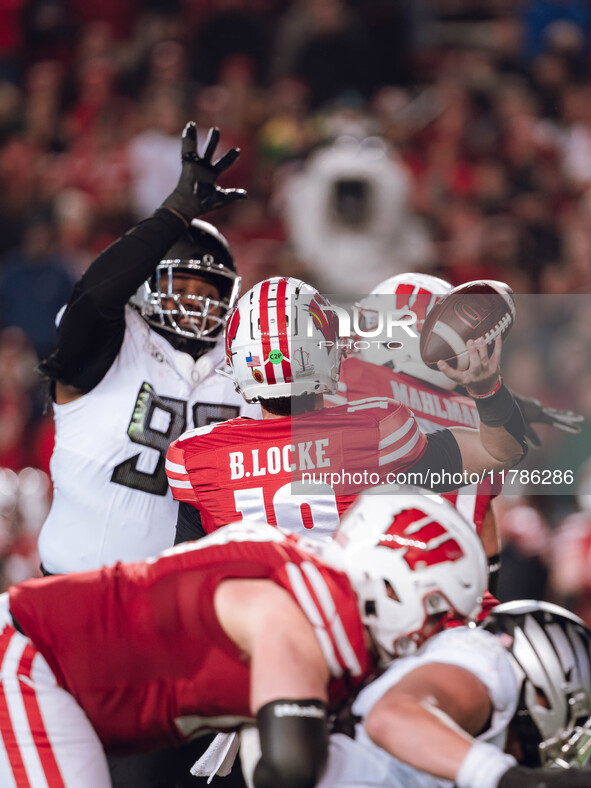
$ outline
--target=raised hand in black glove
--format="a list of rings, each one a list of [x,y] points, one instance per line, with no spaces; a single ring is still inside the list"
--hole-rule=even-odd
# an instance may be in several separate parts
[[[182,133],[182,167],[179,181],[175,189],[163,202],[161,206],[176,212],[188,223],[193,219],[209,211],[229,205],[238,200],[246,198],[246,191],[242,189],[222,189],[216,185],[216,180],[221,173],[230,167],[240,154],[239,148],[232,148],[214,163],[212,159],[220,137],[219,128],[210,129],[204,153],[201,158],[197,151],[197,130],[194,122],[188,122]]]
[[[584,416],[572,411],[555,409],[543,406],[538,400],[521,396],[513,393],[514,398],[517,402],[522,412],[526,425],[526,438],[531,445],[540,446],[541,442],[539,437],[531,426],[532,423],[543,423],[548,424],[562,431],[572,434],[578,434],[581,430],[581,424],[584,420]]]
[[[591,769],[586,768],[558,769],[532,769],[516,766],[507,770],[502,776],[498,783],[497,788],[589,788],[591,784]]]

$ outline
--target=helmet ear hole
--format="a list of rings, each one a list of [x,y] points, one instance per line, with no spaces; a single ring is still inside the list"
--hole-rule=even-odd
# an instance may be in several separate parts
[[[377,610],[375,600],[366,600],[364,608],[365,608],[365,616],[377,616]]]
[[[542,687],[537,686],[535,689],[537,702],[539,706],[546,708],[550,708],[550,701],[547,695]]]
[[[388,598],[394,600],[392,601],[401,602],[400,598],[397,594],[392,585],[386,578],[383,582],[384,582],[386,590],[386,594]]]

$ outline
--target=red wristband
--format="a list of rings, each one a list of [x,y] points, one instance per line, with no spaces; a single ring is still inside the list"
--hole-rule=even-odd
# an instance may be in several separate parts
[[[502,384],[502,380],[500,377],[497,383],[491,391],[482,394],[478,394],[474,393],[467,388],[467,391],[470,396],[475,399],[485,399],[494,396],[501,388]]]

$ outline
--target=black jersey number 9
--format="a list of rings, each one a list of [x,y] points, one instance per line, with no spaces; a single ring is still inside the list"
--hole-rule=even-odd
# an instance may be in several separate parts
[[[157,395],[151,385],[144,382],[139,391],[127,432],[128,436],[133,443],[156,450],[159,454],[154,470],[150,472],[138,471],[139,452],[115,467],[111,477],[112,482],[130,488],[156,495],[166,495],[168,488],[168,484],[165,472],[165,459],[169,444],[183,433],[187,427],[187,402],[183,400]],[[198,427],[232,418],[239,414],[239,407],[205,403],[194,403],[193,408],[193,424]]]

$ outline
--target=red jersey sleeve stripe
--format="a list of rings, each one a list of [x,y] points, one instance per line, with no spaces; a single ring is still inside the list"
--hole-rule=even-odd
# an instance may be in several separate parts
[[[390,446],[401,439],[408,433],[417,429],[417,425],[413,416],[410,416],[401,427],[396,430],[380,440],[378,446],[380,451],[385,448]]]
[[[35,744],[49,788],[66,788],[44,724],[35,689],[25,681],[21,681],[20,685],[26,713],[30,728],[34,733]],[[32,644],[28,643],[25,648],[18,669],[19,676],[31,680],[33,660],[37,653]]]
[[[416,461],[425,450],[427,441],[425,436],[416,426],[410,438],[401,444],[397,444],[395,449],[387,453],[380,451],[378,463],[381,466],[396,462],[401,459],[407,460],[405,464],[410,464]]]
[[[188,476],[185,466],[179,463],[174,462],[167,458],[165,466],[167,473],[179,475],[179,478],[183,476]]]
[[[352,676],[359,676],[363,672],[355,651],[348,637],[344,626],[335,606],[334,600],[325,581],[317,567],[309,562],[304,562],[301,568],[308,579],[326,615],[337,651]]]
[[[338,678],[342,676],[343,670],[336,655],[334,647],[321,614],[308,588],[305,580],[299,567],[293,563],[287,563],[286,569],[292,590],[297,602],[308,619],[313,628],[332,675]]]
[[[15,780],[17,786],[24,788],[30,788],[30,784],[14,729],[9,706],[2,682],[0,682],[0,719],[2,719],[2,739]],[[13,637],[17,635],[16,631],[12,627],[6,626],[0,636],[0,662],[4,671],[5,656]]]
[[[165,464],[165,470],[168,480],[169,486],[175,499],[182,502],[197,503],[198,499],[196,492],[194,489],[184,463],[184,452],[173,444],[169,447]]]

